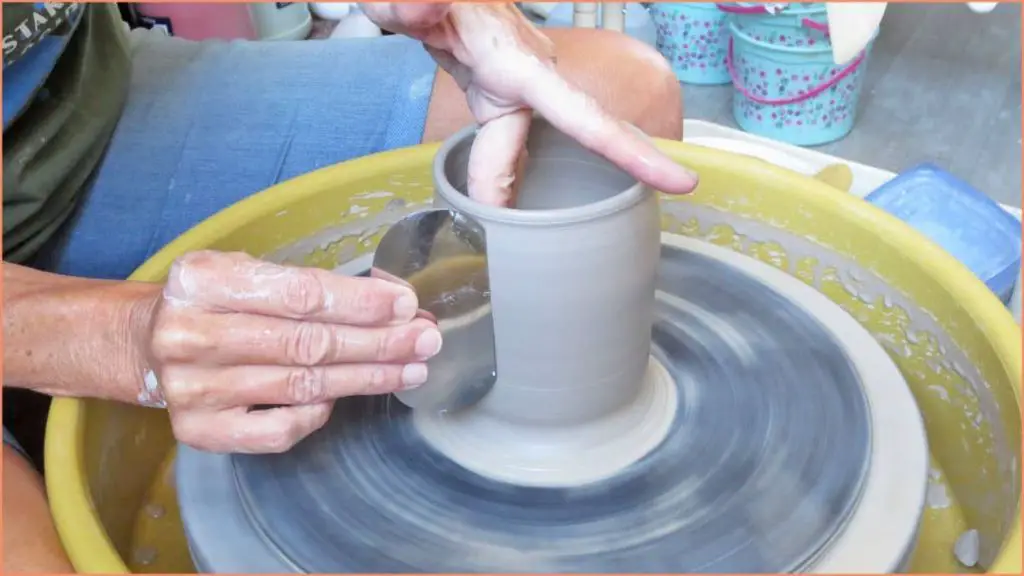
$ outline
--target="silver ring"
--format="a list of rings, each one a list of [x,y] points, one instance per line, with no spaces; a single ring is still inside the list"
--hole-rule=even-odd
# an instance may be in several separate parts
[[[143,383],[137,400],[141,406],[153,408],[166,408],[167,404],[163,396],[159,381],[154,371],[151,369],[146,371],[143,379]]]

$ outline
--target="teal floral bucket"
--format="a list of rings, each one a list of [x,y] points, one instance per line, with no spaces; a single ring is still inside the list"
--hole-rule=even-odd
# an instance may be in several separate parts
[[[651,4],[650,14],[657,33],[657,48],[668,61],[680,82],[698,85],[721,85],[730,83],[730,76],[726,66],[726,57],[728,37],[727,16],[713,3],[658,3]]]
[[[852,61],[843,65],[834,65],[830,43],[825,42],[814,46],[786,46],[759,41],[739,30],[733,22],[730,26],[731,36],[727,41],[727,66],[733,86],[733,115],[738,125],[747,132],[801,146],[821,145],[843,138],[853,129],[869,56],[874,40]]]
[[[828,30],[827,15],[825,3],[794,3],[775,4],[736,2],[736,3],[718,3],[719,10],[728,15],[728,21],[735,25],[737,29],[758,41],[770,44],[795,47],[811,47],[828,42]]]

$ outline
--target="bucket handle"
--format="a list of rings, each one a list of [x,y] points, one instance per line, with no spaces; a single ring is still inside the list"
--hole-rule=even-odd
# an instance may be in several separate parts
[[[731,14],[751,15],[756,14],[772,14],[764,4],[760,4],[755,6],[737,6],[719,3],[715,5],[720,11]],[[801,19],[801,26],[823,33],[827,36],[829,32],[828,24],[822,23],[805,17]]]
[[[720,11],[733,14],[751,15],[754,14],[771,14],[767,6],[763,4],[759,4],[752,6],[745,6],[733,5],[721,3],[717,3],[716,6]]]
[[[829,30],[828,24],[819,22],[806,17],[801,20],[802,26],[809,28],[822,33],[828,36],[830,35]]]
[[[801,102],[817,96],[830,88],[855,71],[862,63],[866,56],[866,50],[861,52],[853,61],[829,79],[802,94],[782,99],[766,99],[755,95],[744,86],[739,78],[734,65],[734,40],[731,36],[729,39],[726,65],[734,86],[738,90],[748,99],[757,103],[767,105],[786,105]]]

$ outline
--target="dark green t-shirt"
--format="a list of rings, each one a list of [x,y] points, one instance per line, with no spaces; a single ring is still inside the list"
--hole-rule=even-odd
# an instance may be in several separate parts
[[[124,107],[130,78],[130,57],[127,34],[114,4],[73,5],[69,4],[3,4],[4,90],[3,191],[3,260],[19,263],[29,260],[72,214],[86,182],[96,168]]]

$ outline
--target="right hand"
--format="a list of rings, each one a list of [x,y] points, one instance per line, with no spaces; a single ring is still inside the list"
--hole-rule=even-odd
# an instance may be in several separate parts
[[[426,379],[426,360],[439,352],[442,338],[434,322],[418,316],[417,297],[411,289],[382,279],[340,276],[323,270],[282,266],[255,259],[245,254],[204,251],[187,254],[174,263],[165,288],[155,303],[147,354],[157,385],[142,387],[141,404],[166,404],[177,439],[187,444],[211,452],[283,452],[327,422],[336,398],[357,395],[381,394],[421,385]]]
[[[517,174],[524,161],[524,152],[534,109],[563,133],[644,183],[668,194],[685,194],[697,187],[698,177],[660,151],[652,141],[602,108],[595,99],[570,83],[556,68],[554,44],[511,2],[406,3],[376,2],[362,4],[364,13],[382,28],[420,40],[435,60],[451,75],[466,95],[469,108],[480,125],[469,154],[468,179],[469,197],[486,204],[506,207],[512,203]],[[667,66],[659,56],[659,64]]]

